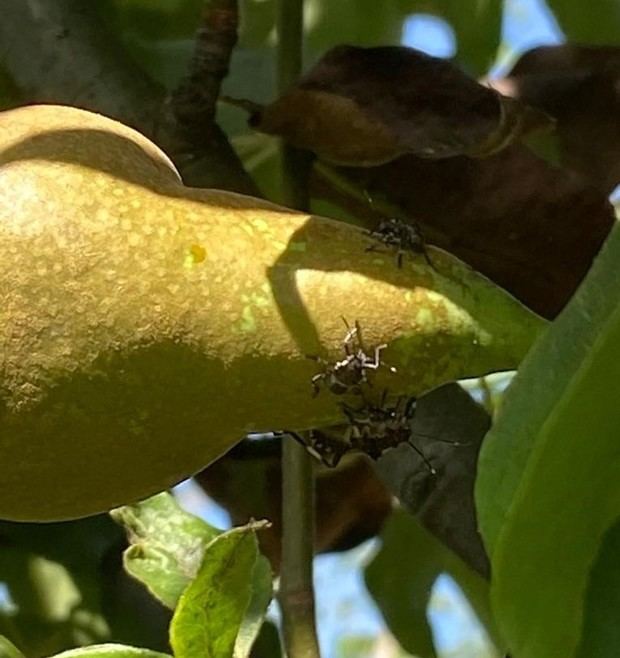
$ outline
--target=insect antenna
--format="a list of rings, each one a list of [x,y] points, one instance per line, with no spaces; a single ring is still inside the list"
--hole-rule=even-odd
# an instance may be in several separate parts
[[[405,441],[406,445],[416,453],[420,457],[427,468],[429,472],[432,476],[436,476],[437,472],[423,452],[423,451],[409,441]]]
[[[411,435],[412,438],[422,438],[437,442],[438,443],[442,443],[450,445],[454,447],[463,447],[470,446],[472,442],[466,442],[454,441],[447,439],[443,439],[431,434],[427,434],[415,431],[412,430]]]

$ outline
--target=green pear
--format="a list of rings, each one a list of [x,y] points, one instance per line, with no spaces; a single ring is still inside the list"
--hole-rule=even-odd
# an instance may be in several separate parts
[[[392,250],[358,228],[229,192],[185,188],[168,157],[139,133],[105,117],[69,107],[33,106],[0,113],[0,464],[0,518],[39,521],[73,518],[101,512],[168,488],[211,463],[249,432],[318,427],[342,421],[341,398],[319,382],[320,393],[314,396],[311,380],[326,365],[307,356],[321,356],[328,363],[342,358],[347,325],[359,324],[368,355],[385,342],[371,391],[414,395],[450,380],[516,367],[545,323],[504,292],[446,253],[430,248],[431,267],[421,255],[406,254],[401,268]]]

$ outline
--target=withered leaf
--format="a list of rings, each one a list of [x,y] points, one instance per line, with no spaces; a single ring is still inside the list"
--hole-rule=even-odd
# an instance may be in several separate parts
[[[414,49],[401,46],[365,48],[342,45],[332,49],[287,93],[251,116],[250,124],[258,130],[280,136],[293,145],[315,152],[320,158],[331,163],[362,167],[380,165],[405,154],[414,154],[418,157],[436,159],[465,154],[474,157],[485,157],[500,150],[532,129],[547,127],[551,121],[547,116],[476,82],[447,60],[436,58]]]
[[[370,168],[334,168],[337,175],[347,181],[350,187],[368,191],[376,210],[372,209],[362,194],[354,200],[345,187],[332,185],[328,176],[314,182],[314,194],[326,197],[346,207],[358,217],[368,216],[368,226],[377,224],[377,210],[393,213],[405,221],[419,223],[428,242],[441,247],[454,254],[510,292],[541,315],[551,319],[560,311],[578,286],[614,222],[614,213],[605,195],[586,183],[577,173],[553,167],[521,145],[514,145],[484,160],[460,157],[431,161],[411,156],[404,156],[383,166]]]
[[[584,46],[567,44],[536,48],[522,55],[506,78],[494,82],[495,87],[504,93],[540,109],[555,118],[562,165],[578,172],[589,182],[608,195],[620,182],[620,130],[618,118],[620,114],[620,48],[611,46]]]
[[[405,443],[387,452],[376,462],[377,471],[390,490],[399,498],[403,506],[418,517],[422,525],[456,553],[472,568],[485,577],[489,576],[488,560],[477,527],[473,495],[477,456],[482,439],[490,427],[490,416],[457,384],[447,384],[428,393],[418,399],[412,426],[412,442],[430,462],[437,472],[433,477],[418,454]]]

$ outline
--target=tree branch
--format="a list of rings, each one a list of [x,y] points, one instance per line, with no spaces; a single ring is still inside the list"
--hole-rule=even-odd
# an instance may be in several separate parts
[[[246,171],[224,134],[215,121],[216,107],[222,81],[227,75],[232,52],[237,40],[238,9],[236,0],[213,0],[206,4],[196,36],[195,48],[187,76],[172,93],[163,106],[161,127],[157,135],[157,140],[171,157],[179,169],[186,184],[196,187],[213,187],[231,190],[255,196],[260,196],[258,189]]]
[[[189,127],[200,128],[214,118],[222,81],[228,73],[230,59],[237,40],[238,9],[236,0],[212,0],[203,11],[201,24],[196,34],[194,53],[189,68],[188,75],[171,95],[171,101],[175,115],[180,123]]]

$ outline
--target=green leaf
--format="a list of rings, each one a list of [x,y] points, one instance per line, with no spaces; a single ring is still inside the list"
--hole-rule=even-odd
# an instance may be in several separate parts
[[[263,555],[258,555],[254,567],[251,580],[251,594],[250,601],[247,607],[244,618],[238,633],[234,649],[234,658],[247,658],[262,627],[266,611],[273,594],[273,578],[269,561]]]
[[[377,637],[370,635],[364,635],[362,636],[346,636],[339,639],[337,653],[337,658],[372,658],[377,652]],[[390,658],[397,658],[397,657],[390,654]]]
[[[0,579],[8,589],[11,608],[0,606],[0,630],[28,656],[47,656],[70,647],[102,643],[112,638],[116,641],[161,651],[167,648],[167,629],[171,613],[151,597],[147,590],[122,570],[120,546],[124,533],[106,514],[74,521],[46,524],[32,524],[0,522]]]
[[[203,562],[195,579],[187,588],[181,596],[170,627],[170,642],[176,658],[231,658],[235,653],[237,638],[251,603],[253,592],[253,576],[256,572],[263,578],[263,566],[255,572],[258,555],[256,531],[265,526],[267,522],[258,522],[234,529],[218,536],[207,547]],[[254,611],[250,618],[257,617]],[[245,645],[245,639],[239,643]]]
[[[566,36],[568,41],[587,44],[612,45],[620,43],[620,4],[615,0],[597,0],[595,9],[580,0],[548,0],[547,4],[553,12]]]
[[[21,651],[14,646],[5,636],[0,636],[0,658],[25,658]]]
[[[581,638],[585,595],[592,563],[597,555],[605,532],[620,515],[620,461],[618,457],[618,430],[620,420],[617,390],[620,368],[620,231],[615,227],[580,290],[527,357],[508,392],[496,424],[484,442],[480,458],[476,494],[479,521],[492,562],[492,601],[497,618],[510,650],[520,658],[539,658],[543,656],[573,657]]]
[[[123,536],[121,532],[105,515],[76,521],[48,524],[26,524],[0,522],[0,579],[6,584],[13,608],[9,610],[0,608],[0,629],[28,655],[48,655],[72,646],[105,642],[110,636],[112,624],[105,616],[102,609],[103,590],[111,584],[110,572],[103,566],[106,556]]]
[[[123,556],[126,571],[146,586],[152,594],[170,609],[174,609],[183,591],[198,572],[207,544],[221,532],[197,517],[184,511],[169,493],[161,493],[137,504],[120,507],[109,512],[113,519],[126,528],[130,543]]]
[[[125,32],[132,36],[145,40],[168,38],[181,38],[191,36],[196,31],[200,18],[200,14],[205,5],[205,0],[100,0],[107,19],[113,23],[120,32]]]
[[[434,647],[431,630],[427,620],[427,611],[433,584],[439,575],[447,571],[458,584],[491,635],[495,634],[488,602],[488,584],[470,569],[453,553],[442,545],[416,521],[414,517],[400,509],[392,514],[382,533],[382,548],[367,568],[365,576],[368,589],[379,606],[391,631],[405,650],[422,658],[433,658],[437,655]]]
[[[3,547],[0,556],[0,572],[14,603],[22,614],[29,614],[51,623],[59,623],[69,621],[73,611],[81,602],[81,594],[70,571],[62,564],[18,547]]]
[[[620,521],[617,521],[606,534],[600,550],[592,569],[588,589],[586,595],[582,639],[581,644],[577,653],[578,658],[617,658],[620,643],[620,627],[617,622],[618,612],[620,608],[620,562],[617,558],[620,554]]]
[[[100,644],[74,649],[57,654],[53,658],[172,658],[167,654],[120,644]]]
[[[350,43],[362,46],[373,46],[400,42],[403,23],[408,13],[398,0],[382,0],[381,11],[377,11],[376,0],[340,0],[336,3],[332,0],[310,0],[309,7],[313,7],[317,20],[306,23],[306,35],[305,42],[311,52],[318,56],[339,43]]]

